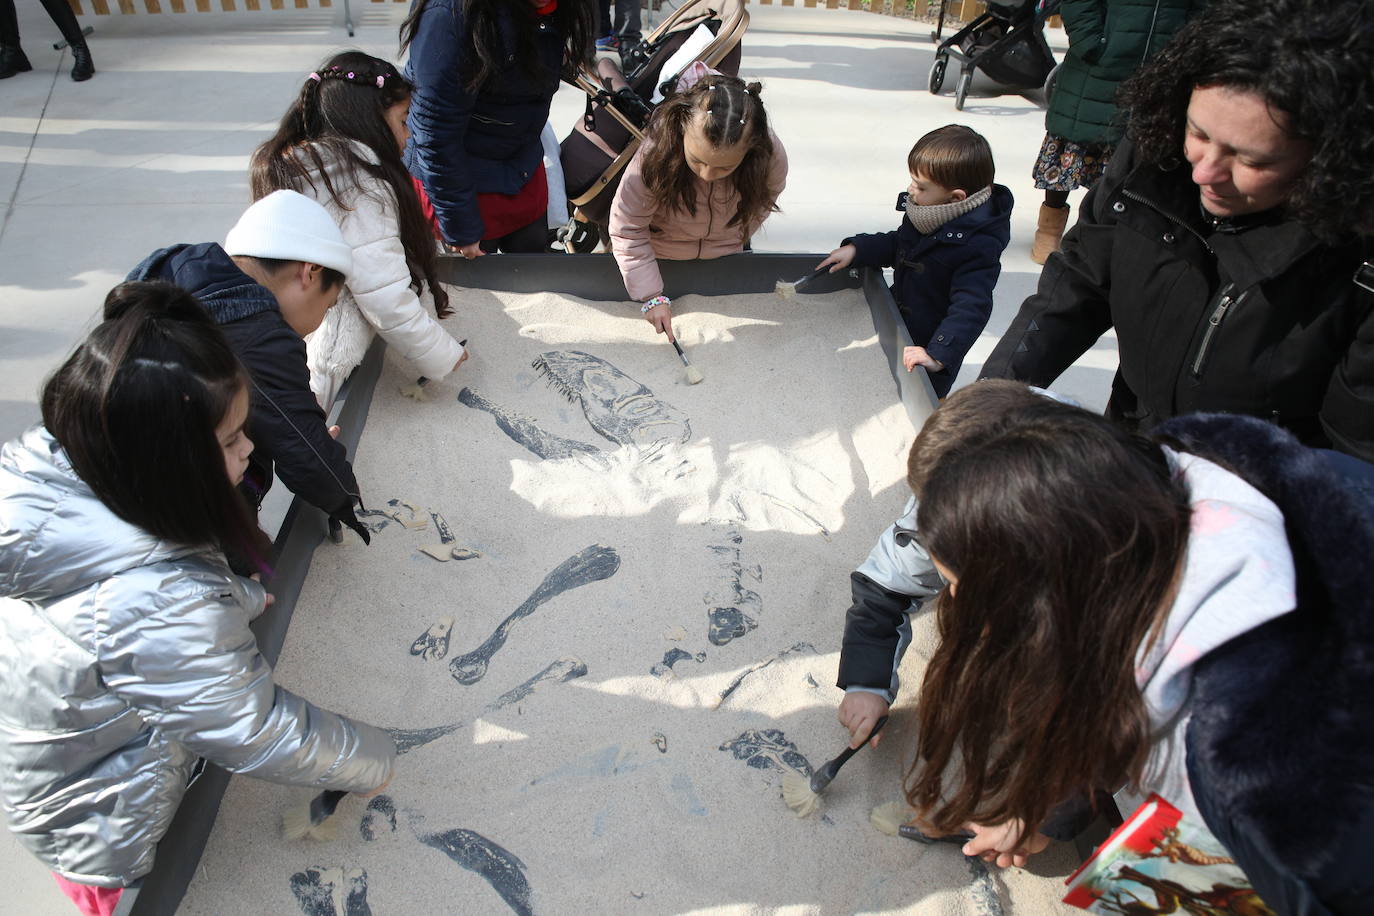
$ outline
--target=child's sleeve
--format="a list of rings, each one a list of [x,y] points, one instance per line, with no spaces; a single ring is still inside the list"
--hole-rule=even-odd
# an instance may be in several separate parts
[[[898,230],[883,233],[863,233],[852,236],[843,240],[841,245],[852,244],[856,247],[856,255],[851,266],[856,267],[891,267],[895,265],[898,239]]]
[[[1000,275],[1002,249],[992,245],[976,250],[976,254],[958,266],[954,271],[951,282],[949,306],[944,318],[936,328],[925,348],[928,354],[942,363],[951,374],[956,374],[970,348],[986,327],[994,305],[993,293]]]
[[[915,538],[915,524],[917,505],[914,495],[908,502],[902,517],[882,535],[865,562],[851,576],[853,602],[846,616],[837,686],[847,690],[863,689],[883,695],[890,704],[895,700],[899,686],[897,670],[911,637],[910,616],[915,605],[937,594],[944,584],[925,550]]]
[[[276,782],[359,792],[375,789],[390,777],[396,754],[393,739],[382,730],[319,708],[277,685],[247,623],[262,606],[265,593],[259,584],[207,567],[188,571],[183,564],[169,562],[106,580],[95,599],[99,605],[96,644],[101,674],[109,688],[145,721],[195,753],[227,769]],[[148,577],[162,574],[153,590]]]
[[[613,201],[609,219],[612,249],[629,297],[633,300],[642,302],[663,293],[662,277],[652,245],[650,228],[656,207],[655,202],[645,184],[641,169],[646,146],[642,146],[626,167]]]

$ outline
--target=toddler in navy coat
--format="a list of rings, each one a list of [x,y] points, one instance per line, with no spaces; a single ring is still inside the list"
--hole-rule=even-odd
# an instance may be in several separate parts
[[[994,183],[994,162],[989,144],[979,133],[960,125],[947,125],[920,137],[907,157],[912,184],[898,199],[897,210],[907,213],[899,228],[891,232],[853,235],[817,266],[836,271],[851,266],[894,267],[893,295],[915,346],[904,349],[903,362],[909,372],[919,365],[927,370],[937,396],[943,398],[952,387],[963,359],[987,323],[993,307],[993,291],[1000,273],[1000,258],[1009,241],[1013,194],[1005,187]]]

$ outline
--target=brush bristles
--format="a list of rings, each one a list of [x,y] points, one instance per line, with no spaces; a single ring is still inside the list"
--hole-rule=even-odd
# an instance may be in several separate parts
[[[820,807],[820,796],[812,790],[809,777],[796,772],[789,772],[784,775],[782,792],[784,800],[788,807],[796,813],[798,817],[803,818],[810,816]]]
[[[889,802],[876,806],[870,813],[870,822],[874,828],[889,836],[898,836],[898,828],[906,823],[914,816],[915,812],[902,802]]]
[[[688,383],[692,385],[699,384],[704,380],[704,376],[695,366],[687,365],[685,369],[685,376]]]
[[[776,282],[775,289],[776,294],[785,299],[790,299],[795,296],[797,283],[782,280]]]
[[[306,803],[284,813],[282,824],[283,836],[290,841],[303,841],[326,842],[332,841],[336,837],[338,828],[338,818],[331,815],[318,824],[312,824],[310,804]]]

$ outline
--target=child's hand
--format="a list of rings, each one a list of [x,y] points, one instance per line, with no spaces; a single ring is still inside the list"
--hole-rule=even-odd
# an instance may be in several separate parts
[[[903,354],[903,365],[909,373],[917,366],[922,366],[936,372],[944,370],[944,364],[930,356],[922,346],[904,347]]]
[[[1023,838],[1024,824],[1018,819],[1012,819],[1001,824],[988,826],[971,823],[965,825],[975,836],[961,848],[965,856],[980,856],[986,862],[1004,868],[1012,865],[1023,867],[1030,856],[1044,850],[1051,842],[1050,838],[1038,832]]]
[[[645,317],[658,333],[666,334],[670,341],[675,340],[671,322],[672,318],[671,306],[667,305],[658,305],[646,312]]]
[[[850,748],[859,748],[870,735],[879,718],[888,714],[889,704],[879,695],[863,691],[847,692],[841,703],[838,712],[838,720],[850,733]],[[876,747],[881,738],[881,734],[871,737],[870,746]]]
[[[470,356],[470,351],[465,347],[463,352],[454,366],[452,371],[456,371]]]
[[[450,251],[459,254],[469,260],[482,256],[486,254],[480,247],[480,242],[474,242],[469,244],[460,246],[449,245]]]
[[[385,780],[381,785],[370,791],[366,792],[360,792],[352,793],[359,797],[364,798],[371,798],[380,794],[387,788],[394,777],[395,774],[394,767]]]
[[[857,253],[856,247],[852,244],[848,244],[834,250],[817,266],[817,270],[829,266],[832,273],[846,268],[851,264]]]

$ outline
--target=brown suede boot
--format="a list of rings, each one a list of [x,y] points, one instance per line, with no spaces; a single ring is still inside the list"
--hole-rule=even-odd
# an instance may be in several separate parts
[[[1031,251],[1032,262],[1043,265],[1051,253],[1059,250],[1060,242],[1066,227],[1070,211],[1069,207],[1053,207],[1042,204],[1039,211],[1038,223]]]

